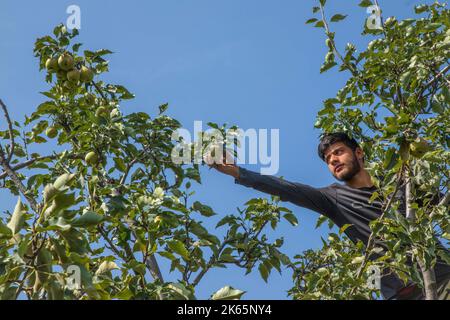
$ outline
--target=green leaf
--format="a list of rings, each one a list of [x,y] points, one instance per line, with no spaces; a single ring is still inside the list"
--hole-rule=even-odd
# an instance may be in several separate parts
[[[428,5],[417,5],[419,6],[415,6],[415,13],[418,14],[422,13],[428,10],[429,6],[428,8]]]
[[[268,278],[269,274],[269,270],[267,268],[264,263],[260,263],[259,267],[258,268],[258,269],[263,280],[267,283]]]
[[[120,158],[115,158],[113,159],[116,167],[119,171],[124,172],[126,171],[126,166],[124,160]]]
[[[321,20],[317,22],[314,26],[314,27],[323,28],[325,27],[325,25],[323,21]]]
[[[328,218],[326,216],[322,215],[318,218],[315,228],[315,229],[319,228]]]
[[[111,271],[115,269],[119,269],[119,268],[115,262],[106,260],[101,263],[96,272],[95,275],[100,275]]]
[[[373,5],[372,1],[368,0],[362,0],[359,4],[360,7],[369,7],[369,6]]]
[[[288,221],[294,226],[297,226],[298,224],[298,220],[296,216],[292,213],[286,213],[283,217]]]
[[[170,249],[176,253],[180,255],[187,260],[189,260],[190,259],[188,250],[186,248],[183,243],[178,240],[172,240],[167,243],[167,244]]]
[[[318,19],[316,18],[310,18],[312,19],[309,19],[304,23],[307,24],[313,23],[318,21]]]
[[[343,20],[348,16],[346,15],[338,14],[334,14],[336,15],[332,16],[331,20],[329,21],[333,22],[337,22]]]
[[[184,285],[180,283],[171,283],[167,285],[167,287],[183,299],[190,300],[196,300],[196,299],[192,291],[190,290]]]
[[[343,235],[341,234],[344,233],[346,229],[350,227],[351,226],[353,225],[351,224],[346,224],[342,226],[339,230],[339,235]]]
[[[26,214],[25,208],[21,201],[21,197],[18,197],[18,200],[13,213],[9,222],[7,225],[11,230],[13,235],[17,234],[23,227],[25,223],[25,212]]]
[[[160,105],[159,108],[159,114],[160,114],[164,113],[167,109],[169,105],[168,104],[167,102],[166,104]]]
[[[55,218],[49,219],[49,226],[41,229],[41,227],[37,227],[37,230],[40,231],[44,231],[57,230],[66,231],[70,230],[71,226],[63,217],[57,217],[59,218]]]
[[[211,296],[211,300],[239,300],[242,296],[242,295],[246,293],[245,291],[242,291],[234,288],[230,286],[225,286],[216,292]]]
[[[75,227],[88,227],[97,225],[103,221],[105,217],[101,215],[91,211],[89,211],[85,213],[80,217],[71,222],[71,225]]]
[[[53,184],[53,185],[56,189],[61,191],[68,183],[70,183],[75,176],[75,174],[68,174],[66,173],[57,178]]]
[[[0,238],[4,237],[9,238],[12,236],[12,231],[9,227],[5,225],[0,221]]]
[[[193,208],[194,210],[200,212],[203,216],[208,217],[210,217],[216,215],[216,214],[212,209],[212,208],[206,205],[201,204],[200,202],[196,201],[195,203],[194,201]]]

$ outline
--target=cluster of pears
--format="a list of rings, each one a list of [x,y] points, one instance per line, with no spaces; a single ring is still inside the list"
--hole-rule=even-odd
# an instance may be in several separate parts
[[[45,65],[46,69],[51,73],[56,73],[57,79],[62,82],[63,87],[69,90],[74,89],[80,85],[80,82],[87,83],[91,83],[94,77],[94,73],[93,70],[83,65],[80,69],[77,68],[74,57],[69,53],[66,52],[56,57],[52,57],[47,59]]]

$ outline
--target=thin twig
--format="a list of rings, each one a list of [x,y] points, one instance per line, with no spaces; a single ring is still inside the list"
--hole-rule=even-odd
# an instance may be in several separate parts
[[[44,159],[54,160],[60,157],[62,155],[58,154],[56,155],[52,155],[39,157],[31,159],[22,163],[20,163],[10,168],[14,171],[16,171],[30,166],[36,162],[39,161],[46,160]],[[83,155],[72,155],[68,158],[75,159],[83,159]],[[0,173],[0,179],[2,179],[8,176],[9,175],[5,172],[1,172],[3,173]]]
[[[11,143],[9,153],[7,159],[7,163],[9,164],[13,155],[14,149],[15,147],[15,143],[13,131],[13,127],[12,122],[10,118],[9,113],[6,106],[2,100],[0,98],[0,104],[3,110],[6,120],[8,124],[8,129]]]

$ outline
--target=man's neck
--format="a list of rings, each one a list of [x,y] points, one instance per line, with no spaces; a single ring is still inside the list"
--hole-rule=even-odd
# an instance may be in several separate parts
[[[345,182],[346,185],[353,188],[365,188],[363,187],[369,188],[373,186],[374,186],[370,174],[363,168],[350,180]]]

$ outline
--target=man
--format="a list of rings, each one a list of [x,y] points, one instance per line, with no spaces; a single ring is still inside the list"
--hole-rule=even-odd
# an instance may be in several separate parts
[[[329,218],[339,227],[348,224],[353,225],[345,230],[345,234],[354,242],[360,240],[367,244],[371,231],[369,227],[369,222],[376,219],[381,215],[382,201],[369,202],[370,197],[376,189],[368,172],[364,167],[364,152],[357,142],[344,133],[331,133],[323,136],[318,147],[318,154],[325,163],[333,176],[344,184],[335,183],[323,188],[315,188],[304,184],[291,182],[272,176],[266,176],[241,168],[234,164],[227,158],[224,164],[211,164],[218,171],[234,177],[236,183],[270,194],[279,196],[282,201],[288,201],[299,206],[304,207],[319,213]],[[392,274],[382,276],[381,283],[381,291],[385,299],[423,299],[424,295],[420,289],[411,282],[405,287],[403,282]],[[450,266],[439,260],[435,267],[439,299],[449,299],[450,283]],[[404,212],[405,208],[404,193],[400,192],[398,197],[400,201],[400,211]]]

